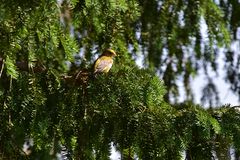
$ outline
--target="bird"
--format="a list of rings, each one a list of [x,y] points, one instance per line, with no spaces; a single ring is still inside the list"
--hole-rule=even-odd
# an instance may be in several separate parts
[[[114,50],[110,49],[106,49],[94,63],[93,72],[94,75],[101,73],[108,73],[111,68],[113,64],[113,58],[117,55]]]

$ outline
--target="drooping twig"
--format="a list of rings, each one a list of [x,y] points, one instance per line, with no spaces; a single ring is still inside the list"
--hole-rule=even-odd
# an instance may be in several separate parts
[[[1,78],[4,66],[4,61],[1,57],[0,59],[1,68],[0,73],[0,78]]]

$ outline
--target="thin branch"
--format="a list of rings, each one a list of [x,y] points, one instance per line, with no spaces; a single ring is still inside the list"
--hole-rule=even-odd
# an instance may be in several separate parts
[[[1,77],[3,72],[4,64],[5,61],[1,58],[0,59],[0,63],[2,63],[1,66],[0,75],[0,79]]]
[[[83,85],[87,83],[91,75],[91,71],[87,69],[76,69],[78,70],[77,74],[76,72],[73,72],[68,75],[64,75],[64,73],[61,77],[66,81],[64,82],[75,85]],[[34,62],[36,64],[33,66],[28,66],[28,62],[24,61],[17,61],[16,64],[15,64],[20,71],[25,71],[33,74],[36,73],[43,73],[47,71],[47,69],[42,63],[38,61]],[[0,66],[2,66],[1,70],[0,71],[0,77],[2,76],[4,64],[4,59],[0,57]],[[11,83],[10,86],[11,88]]]
[[[19,61],[15,63],[17,64],[16,65],[18,68],[19,69],[22,71],[25,71],[30,72],[30,71],[34,73],[42,73],[46,71],[46,67],[42,65],[39,65],[39,62],[36,61],[35,64],[36,62],[36,66],[32,67],[33,66],[29,67],[27,62],[25,61]]]

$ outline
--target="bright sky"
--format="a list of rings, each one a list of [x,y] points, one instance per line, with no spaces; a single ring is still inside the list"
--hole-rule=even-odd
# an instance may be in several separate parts
[[[239,105],[239,99],[237,95],[233,93],[230,89],[230,85],[225,82],[224,79],[225,74],[224,60],[225,62],[224,55],[224,49],[219,49],[219,55],[218,60],[217,60],[219,65],[218,70],[218,77],[216,74],[212,73],[209,73],[214,77],[213,80],[214,82],[217,87],[219,94],[220,101],[220,105],[229,104],[231,104],[231,106],[238,105]],[[195,95],[194,93],[195,97],[196,103],[201,104],[201,100],[200,102],[201,96],[201,91],[206,83],[206,77],[202,76],[204,75],[203,72],[200,75],[193,80],[192,88],[194,89]],[[205,18],[201,18],[200,24],[201,22],[201,27],[200,31],[204,42],[208,42],[207,27],[206,23],[204,19]],[[232,42],[231,49],[232,51],[237,54],[240,54],[240,28],[238,28],[237,33],[236,33],[238,41],[233,43]]]
[[[234,94],[230,89],[230,85],[225,82],[224,79],[225,72],[224,63],[224,50],[220,48],[219,52],[218,63],[219,64],[218,69],[218,76],[214,73],[210,73],[217,88],[219,95],[220,101],[220,105],[229,104],[231,104],[231,106],[239,105],[240,103],[238,96],[238,95]],[[196,104],[201,104],[202,89],[206,84],[207,83],[206,78],[204,75],[203,71],[200,71],[200,73],[197,77],[192,80],[192,88],[194,93],[195,99]],[[232,44],[231,48],[234,53],[240,54],[240,28],[238,28],[237,35],[238,42]],[[207,42],[208,41],[207,32],[207,26],[204,19],[202,17],[201,22],[201,32],[203,39],[203,41]],[[112,151],[111,160],[120,160],[120,154],[115,149],[112,144]],[[180,86],[180,96],[179,100],[180,102],[184,100],[185,96],[184,92],[183,85],[179,84]],[[141,68],[143,65],[143,57],[140,53],[140,55],[136,61],[136,62]],[[209,106],[204,106],[205,108]]]

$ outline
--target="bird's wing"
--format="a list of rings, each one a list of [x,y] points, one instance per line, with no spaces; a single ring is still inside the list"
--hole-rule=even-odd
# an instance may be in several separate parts
[[[97,60],[95,63],[94,68],[94,73],[101,72],[108,72],[109,70],[112,66],[113,62],[112,58],[104,56],[102,57],[101,57],[98,59]]]

